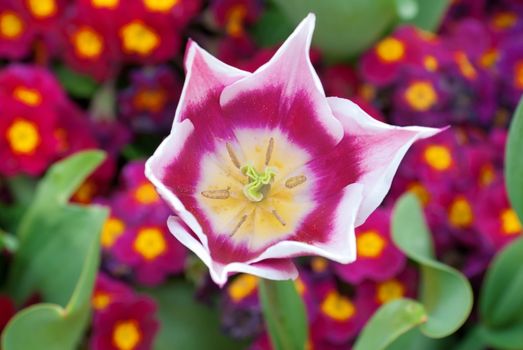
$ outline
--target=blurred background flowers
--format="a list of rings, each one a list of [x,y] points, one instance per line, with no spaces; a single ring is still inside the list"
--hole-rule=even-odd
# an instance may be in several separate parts
[[[349,265],[334,264],[318,257],[300,260],[300,277],[294,283],[305,304],[309,326],[308,349],[349,349],[369,318],[382,305],[399,298],[418,296],[420,270],[391,239],[391,210],[397,198],[408,191],[421,201],[432,236],[438,260],[461,271],[477,291],[495,254],[523,233],[522,225],[506,194],[503,169],[508,126],[523,90],[523,2],[516,0],[393,1],[335,0],[321,1],[241,0],[0,0],[0,287],[0,331],[19,310],[41,302],[53,302],[76,314],[73,291],[87,290],[93,317],[77,326],[72,341],[55,349],[79,348],[100,350],[167,349],[270,349],[257,292],[258,278],[239,274],[220,290],[210,280],[206,268],[170,235],[165,224],[170,211],[144,176],[144,161],[169,132],[183,81],[183,50],[190,37],[225,62],[252,72],[269,58],[298,21],[310,10],[318,15],[318,27],[311,58],[328,95],[352,99],[376,119],[399,125],[452,126],[437,136],[416,144],[403,162],[384,205],[357,229],[358,261]],[[95,171],[78,179],[69,203],[61,197],[60,210],[104,206],[108,211],[100,222],[101,234],[95,243],[101,257],[95,284],[82,286],[79,269],[65,274],[69,262],[52,249],[70,249],[66,242],[82,221],[75,221],[58,243],[48,248],[45,240],[30,239],[28,217],[36,212],[34,201],[49,198],[37,183],[52,164],[82,150],[102,149],[107,157]],[[11,322],[3,334],[3,349],[26,349],[14,341],[21,323]],[[451,346],[463,336],[459,332],[449,339],[429,345],[436,349]],[[46,273],[55,276],[56,281],[47,283]],[[478,318],[474,310],[469,323]],[[71,247],[87,249],[79,243]]]

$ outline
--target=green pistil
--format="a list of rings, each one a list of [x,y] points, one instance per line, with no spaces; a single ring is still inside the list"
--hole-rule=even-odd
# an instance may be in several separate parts
[[[252,202],[260,202],[264,197],[264,193],[266,193],[267,186],[272,182],[276,174],[276,170],[271,167],[266,167],[263,173],[258,173],[255,168],[251,165],[246,165],[241,167],[241,172],[249,178],[249,183],[244,186],[243,191],[244,195]]]

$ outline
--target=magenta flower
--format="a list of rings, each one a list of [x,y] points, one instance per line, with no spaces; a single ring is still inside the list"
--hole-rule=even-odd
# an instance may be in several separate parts
[[[351,101],[339,98],[326,98],[318,77],[312,67],[308,54],[315,18],[311,13],[301,24],[270,60],[253,73],[239,70],[222,63],[191,41],[188,46],[185,60],[187,76],[171,132],[146,164],[146,174],[177,215],[170,218],[168,224],[171,231],[181,242],[196,253],[210,268],[211,278],[221,286],[232,272],[245,272],[272,279],[289,279],[297,276],[297,271],[290,258],[307,255],[319,255],[345,264],[356,259],[354,227],[360,225],[380,203],[388,190],[394,174],[406,151],[415,140],[435,134],[439,130],[419,127],[394,127],[374,120]]]

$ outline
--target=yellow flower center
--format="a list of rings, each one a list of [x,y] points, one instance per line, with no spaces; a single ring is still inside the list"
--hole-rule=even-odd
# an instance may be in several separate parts
[[[154,187],[151,183],[144,183],[139,186],[136,189],[134,193],[134,197],[138,203],[145,205],[153,204],[154,203],[158,202],[160,198],[159,197]]]
[[[514,83],[515,87],[519,89],[523,89],[523,60],[521,60],[517,62],[514,67]]]
[[[353,317],[356,313],[356,309],[350,299],[340,294],[336,291],[330,291],[322,302],[320,307],[322,312],[329,317],[335,320],[340,322],[347,321]]]
[[[34,17],[42,19],[54,15],[57,9],[57,4],[56,6],[55,0],[27,0],[27,4],[30,10]]]
[[[41,141],[39,132],[37,127],[34,123],[27,120],[21,119],[16,119],[7,130],[7,139],[11,149],[16,153],[23,154],[32,154],[37,148]]]
[[[328,267],[328,261],[325,259],[321,257],[313,257],[311,260],[311,267],[314,272],[319,273],[324,272]]]
[[[516,23],[518,19],[517,14],[513,12],[507,12],[509,11],[505,12],[501,12],[494,15],[491,22],[494,27],[501,30],[506,29],[513,27]]]
[[[13,92],[13,97],[19,101],[26,104],[30,106],[36,106],[40,104],[42,100],[42,96],[38,90],[34,89],[26,88],[28,87],[18,86]]]
[[[397,299],[402,298],[405,294],[405,286],[399,281],[395,279],[392,279],[387,281],[379,283],[377,286],[377,291],[376,298],[380,304],[384,304]]]
[[[494,65],[497,61],[499,57],[499,51],[493,48],[490,49],[483,53],[480,59],[480,64],[485,68],[490,68],[494,66]]]
[[[448,218],[450,223],[453,227],[460,228],[467,228],[471,226],[473,222],[474,218],[472,208],[468,200],[463,196],[457,196],[452,202],[449,209],[448,214]]]
[[[100,35],[90,27],[81,27],[74,33],[72,38],[75,49],[77,55],[83,58],[91,59],[99,57],[102,52],[104,48],[104,44],[102,36]]]
[[[258,278],[252,275],[246,274],[241,274],[232,281],[228,287],[227,291],[231,299],[236,303],[241,301],[253,293],[256,289],[258,285]]]
[[[6,11],[0,14],[0,34],[4,37],[8,39],[15,39],[21,36],[24,30],[24,23],[20,17],[16,13],[12,11]]]
[[[137,93],[133,100],[134,106],[139,110],[145,111],[149,111],[153,113],[157,113],[163,110],[167,101],[167,97],[166,92],[162,89],[143,89]]]
[[[114,217],[109,217],[104,224],[101,235],[101,245],[105,248],[109,248],[113,246],[116,241],[123,233],[125,229],[125,225],[123,221],[119,219]]]
[[[91,202],[92,199],[96,192],[97,188],[96,184],[92,181],[93,180],[88,179],[81,185],[75,193],[73,197],[74,200],[81,203],[87,203]]]
[[[92,3],[93,7],[100,8],[105,8],[112,9],[116,8],[119,4],[119,0],[91,0],[91,5]]]
[[[425,186],[418,182],[413,182],[407,186],[407,190],[411,193],[415,195],[422,204],[424,206],[426,206],[430,201],[430,194]]]
[[[476,69],[474,67],[465,53],[461,51],[455,53],[454,57],[457,64],[463,76],[471,80],[472,80],[476,79],[477,75]]]
[[[155,31],[140,20],[134,20],[121,28],[120,35],[123,41],[123,47],[126,52],[138,54],[144,56],[153,52],[160,44],[160,37]]]
[[[428,55],[423,58],[423,63],[426,70],[433,72],[437,70],[439,65],[438,62],[438,61],[435,57],[431,55]]]
[[[299,276],[294,282],[296,290],[300,296],[303,296],[305,294],[306,290],[306,286]]]
[[[142,228],[138,233],[133,246],[135,251],[141,255],[145,260],[153,260],[165,253],[167,249],[167,244],[165,240],[164,236],[161,230],[157,228]]]
[[[356,238],[357,242],[357,255],[360,257],[370,258],[374,258],[379,257],[382,253],[387,244],[386,242],[377,231],[371,230],[372,231],[367,231],[357,234]]]
[[[382,60],[388,63],[396,62],[402,59],[404,55],[405,51],[405,47],[403,43],[399,40],[395,38],[390,37],[382,40],[377,44],[376,49],[377,56]]]
[[[423,112],[429,110],[437,102],[438,98],[437,94],[432,84],[428,81],[417,81],[410,84],[406,90],[404,94],[405,99],[411,108],[417,111]]]
[[[501,220],[502,230],[504,234],[509,235],[513,235],[520,234],[522,230],[521,223],[516,213],[513,209],[504,209],[501,214]]]
[[[495,179],[495,172],[493,167],[492,164],[485,164],[487,165],[482,166],[479,173],[479,184],[483,187],[485,187],[491,184]]]
[[[448,170],[451,166],[453,161],[451,153],[447,146],[439,145],[430,145],[425,149],[424,154],[424,159],[427,164],[434,169],[438,171],[443,171]]]
[[[132,350],[136,348],[139,344],[141,340],[142,336],[138,322],[134,320],[129,320],[125,321],[121,321],[116,324],[113,330],[112,339],[113,345],[119,350]]]
[[[245,17],[247,13],[245,6],[241,5],[236,5],[231,8],[228,12],[226,16],[227,20],[226,26],[226,30],[229,35],[234,37],[238,37],[242,35],[244,30],[243,29],[243,24]]]
[[[111,303],[112,299],[110,295],[110,294],[103,292],[95,292],[93,297],[92,300],[92,305],[94,309],[98,311],[103,310]]]
[[[172,8],[178,4],[179,0],[143,0],[143,2],[146,8],[151,11],[163,12],[167,12],[171,10]]]
[[[376,96],[376,88],[370,84],[362,83],[359,89],[359,94],[364,100],[368,101],[372,101]]]

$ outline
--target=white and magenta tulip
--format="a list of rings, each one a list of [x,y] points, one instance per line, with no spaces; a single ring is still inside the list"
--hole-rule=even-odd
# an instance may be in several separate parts
[[[415,140],[437,134],[437,129],[418,127],[394,127],[375,120],[349,100],[326,96],[308,55],[316,17],[311,14],[304,20],[270,60],[253,73],[236,69],[218,60],[193,42],[188,43],[185,61],[187,75],[171,132],[146,164],[146,174],[176,215],[169,218],[168,225],[173,235],[201,258],[209,268],[213,281],[222,286],[231,273],[244,272],[270,279],[290,279],[298,275],[291,258],[306,255],[318,255],[344,264],[356,260],[354,228],[362,224],[381,202],[388,191],[393,177],[403,156]]]

